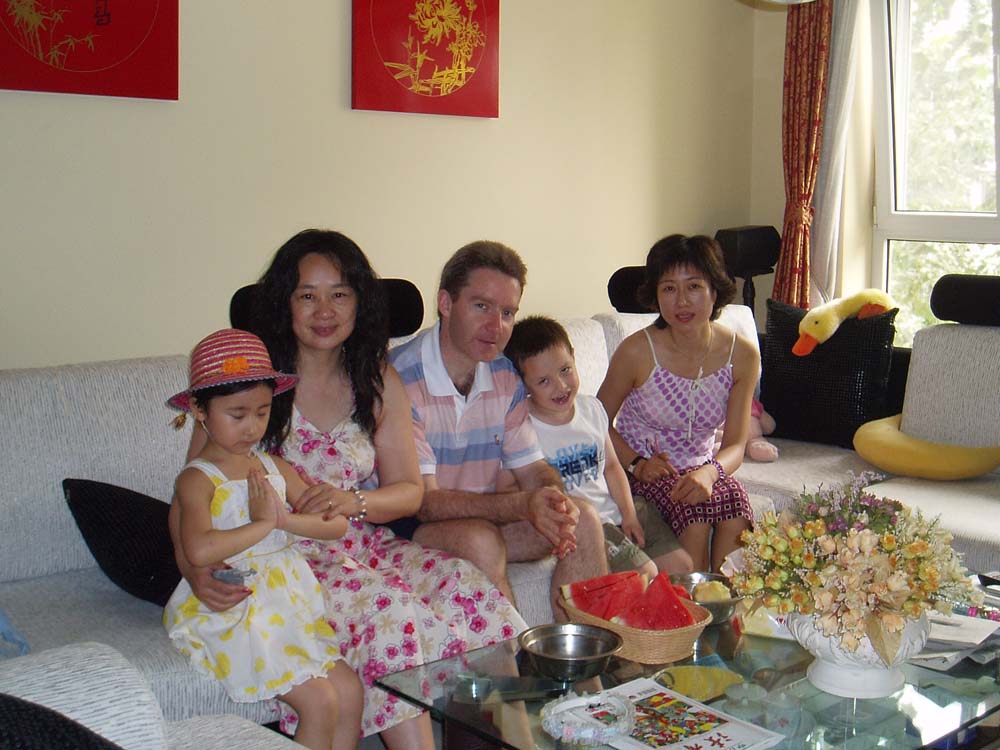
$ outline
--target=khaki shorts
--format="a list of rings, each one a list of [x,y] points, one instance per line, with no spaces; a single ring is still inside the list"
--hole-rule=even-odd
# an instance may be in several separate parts
[[[610,570],[616,572],[637,569],[650,560],[680,548],[680,544],[670,527],[657,510],[641,497],[635,497],[634,502],[638,521],[643,530],[645,538],[645,548],[640,548],[625,536],[620,527],[609,523],[603,525],[605,536],[605,549]]]

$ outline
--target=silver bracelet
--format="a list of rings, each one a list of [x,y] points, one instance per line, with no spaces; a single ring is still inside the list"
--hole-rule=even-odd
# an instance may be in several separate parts
[[[352,522],[357,522],[364,521],[367,516],[367,502],[366,497],[358,488],[352,491],[358,503],[358,509],[356,513],[348,516],[348,520]]]

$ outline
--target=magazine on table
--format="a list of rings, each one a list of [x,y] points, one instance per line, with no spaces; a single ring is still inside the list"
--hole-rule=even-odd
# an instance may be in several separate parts
[[[619,750],[753,750],[771,747],[784,739],[783,735],[746,722],[670,690],[649,678],[639,678],[602,692],[601,695],[614,695],[635,706],[635,725],[630,737],[611,740],[608,744]],[[596,721],[601,721],[607,714],[597,709],[590,709],[588,715]],[[586,712],[586,708],[575,709]]]

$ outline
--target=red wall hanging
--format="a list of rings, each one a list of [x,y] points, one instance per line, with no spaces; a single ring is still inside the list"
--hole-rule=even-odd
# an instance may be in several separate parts
[[[0,88],[39,91],[164,99],[178,99],[178,0],[3,0],[0,8]]]
[[[353,0],[353,41],[352,106],[356,109],[493,117],[498,117],[499,0]]]

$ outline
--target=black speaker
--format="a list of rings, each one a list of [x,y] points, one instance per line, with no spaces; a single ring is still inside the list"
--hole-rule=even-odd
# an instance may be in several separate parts
[[[396,278],[379,278],[384,292],[389,309],[389,332],[391,337],[399,337],[409,335],[419,330],[423,322],[424,306],[421,293],[417,287],[409,280]]]
[[[742,278],[744,282],[743,291],[743,302],[753,309],[755,291],[752,280],[753,276],[772,273],[779,256],[781,238],[774,226],[744,226],[717,230],[715,237],[722,250],[728,274],[734,279]]]
[[[649,313],[649,309],[642,306],[637,299],[637,291],[644,281],[645,271],[645,266],[627,266],[616,270],[609,279],[607,287],[609,299],[612,305],[620,313]]]
[[[949,274],[940,278],[934,285],[930,300],[931,311],[940,320],[966,324],[990,326],[1000,326],[1000,276],[960,274]]]

